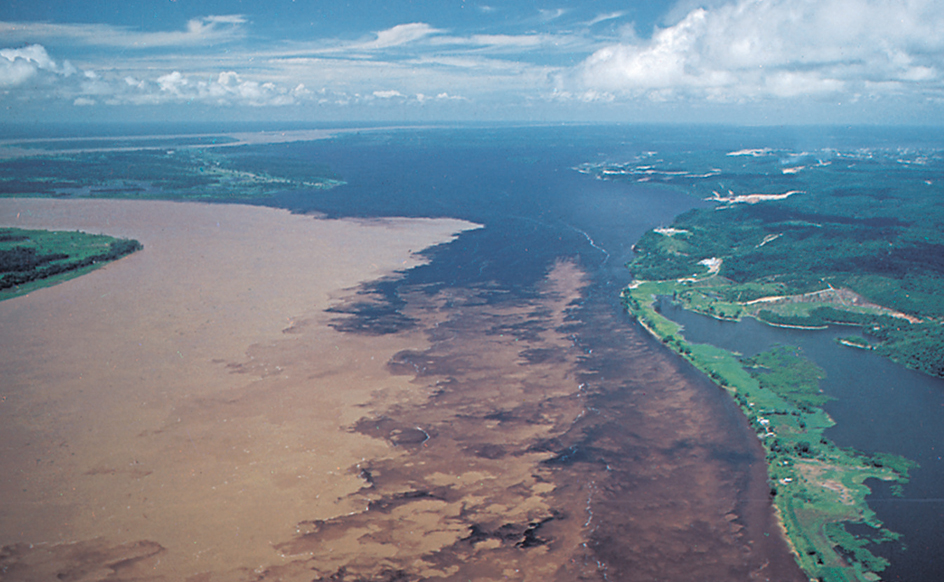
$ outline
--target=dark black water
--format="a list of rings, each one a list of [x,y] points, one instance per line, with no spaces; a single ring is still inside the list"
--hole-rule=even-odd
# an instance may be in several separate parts
[[[836,422],[825,434],[840,446],[871,452],[884,452],[898,454],[918,462],[921,466],[912,472],[911,481],[904,486],[904,498],[893,497],[887,483],[872,481],[868,483],[873,491],[868,503],[889,529],[904,534],[905,549],[895,542],[880,546],[874,550],[891,561],[891,566],[882,574],[885,580],[944,580],[944,560],[940,551],[944,546],[944,447],[944,381],[912,371],[869,352],[840,345],[834,339],[850,335],[853,328],[837,326],[824,330],[803,330],[773,327],[748,319],[737,323],[721,321],[683,310],[663,300],[662,313],[684,326],[685,337],[696,343],[710,343],[749,356],[778,345],[800,346],[807,356],[826,371],[823,390],[835,399],[823,406]]]
[[[602,317],[619,332],[601,336],[617,343],[619,334],[640,332],[619,312],[618,291],[630,278],[623,265],[631,258],[631,245],[649,228],[670,223],[674,216],[701,202],[672,190],[593,180],[572,170],[579,163],[628,158],[643,151],[711,147],[723,149],[774,146],[799,140],[795,129],[774,134],[767,130],[591,127],[420,129],[347,135],[327,141],[265,146],[266,155],[287,156],[327,165],[348,184],[328,191],[289,191],[258,203],[334,217],[412,216],[460,218],[483,224],[485,228],[465,233],[455,242],[430,251],[431,263],[408,272],[402,280],[378,284],[377,289],[388,300],[369,315],[394,326],[410,324],[392,317],[401,305],[397,292],[402,286],[422,286],[430,292],[446,287],[474,287],[487,284],[504,292],[527,297],[559,258],[572,259],[592,277],[584,307],[595,312],[576,315],[588,325]],[[886,579],[944,580],[944,562],[935,554],[944,544],[943,462],[944,432],[940,419],[944,411],[944,383],[916,374],[867,353],[837,346],[832,339],[848,330],[809,332],[771,328],[749,321],[730,324],[667,309],[671,316],[686,325],[687,338],[750,354],[776,343],[799,345],[828,373],[823,388],[837,399],[826,407],[838,424],[828,435],[841,446],[897,453],[922,463],[901,499],[892,499],[884,486],[875,486],[871,504],[889,528],[905,534],[906,551],[889,545],[878,550],[892,560]],[[608,368],[588,350],[587,368]],[[835,138],[821,134],[801,138],[812,141]],[[729,418],[735,435],[740,418]],[[618,347],[601,357],[617,358]],[[843,134],[841,138],[854,143],[856,137]]]
[[[623,266],[631,257],[631,246],[646,229],[668,222],[680,212],[702,203],[678,192],[596,181],[571,169],[589,158],[626,155],[653,147],[653,136],[634,137],[634,131],[609,128],[507,128],[503,129],[415,130],[343,136],[336,140],[269,147],[270,155],[294,156],[327,165],[348,184],[326,192],[289,191],[259,202],[300,212],[318,212],[330,217],[361,217],[392,216],[461,218],[485,225],[484,229],[464,234],[459,241],[439,250],[435,264],[409,273],[411,283],[465,285],[489,281],[523,291],[545,276],[548,266],[559,257],[573,258],[597,276],[596,283],[621,286],[630,276]]]

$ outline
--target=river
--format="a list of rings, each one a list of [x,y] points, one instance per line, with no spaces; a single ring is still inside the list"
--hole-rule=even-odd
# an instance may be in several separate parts
[[[705,202],[665,187],[595,180],[573,169],[583,163],[629,160],[643,152],[762,147],[796,141],[792,132],[751,129],[656,127],[482,127],[454,129],[432,128],[351,131],[325,140],[218,148],[213,155],[266,157],[328,167],[346,183],[336,188],[285,191],[252,203],[333,218],[360,219],[366,226],[383,217],[456,218],[483,226],[424,252],[427,262],[334,297],[330,326],[349,339],[337,342],[395,353],[385,364],[362,364],[378,388],[359,395],[344,431],[370,445],[350,453],[361,462],[335,469],[355,492],[337,499],[334,517],[318,519],[299,500],[282,518],[296,525],[290,536],[268,541],[259,553],[277,551],[279,560],[258,570],[273,578],[342,580],[461,579],[693,581],[744,580],[804,581],[778,529],[771,507],[762,447],[729,396],[652,338],[620,309],[619,290],[631,280],[625,266],[640,235]],[[839,445],[898,453],[922,463],[900,501],[878,486],[872,504],[889,528],[905,533],[906,551],[892,550],[888,579],[942,580],[935,549],[941,547],[941,430],[935,421],[944,406],[941,383],[831,341],[838,331],[811,333],[769,328],[750,321],[728,325],[665,307],[667,313],[685,323],[688,337],[747,352],[777,342],[798,344],[827,371],[826,390],[837,398],[826,407],[838,424],[829,434]],[[329,346],[287,340],[253,347],[250,358],[315,370],[331,359]],[[294,413],[293,405],[270,402],[267,383],[245,400],[247,417],[260,405]],[[284,333],[304,335],[316,319],[294,323]],[[330,375],[310,371],[312,386]],[[353,347],[346,352],[354,363],[362,353]]]
[[[427,298],[437,293],[474,293],[494,309],[535,296],[552,265],[562,260],[572,262],[589,277],[579,300],[569,311],[566,332],[580,352],[573,374],[588,397],[585,412],[568,428],[538,446],[554,455],[544,466],[552,468],[562,508],[576,503],[570,495],[585,496],[588,562],[603,578],[649,580],[710,580],[770,575],[772,579],[803,579],[778,534],[771,512],[761,448],[726,395],[652,339],[623,313],[618,304],[618,292],[630,279],[624,265],[630,259],[632,243],[648,229],[670,222],[676,214],[703,203],[674,190],[595,181],[573,170],[580,163],[687,143],[680,136],[645,129],[641,134],[622,128],[546,128],[427,130],[367,134],[283,147],[282,153],[325,163],[348,183],[326,193],[288,191],[260,203],[333,217],[412,216],[455,217],[485,225],[432,253],[430,263],[368,290],[377,301],[345,311],[359,320],[346,328],[363,333],[390,333],[417,323],[405,317],[419,288]],[[503,412],[503,423],[518,424],[533,414],[526,409]],[[451,367],[441,378],[461,381],[464,371]],[[514,370],[497,370],[498,376],[515,374]],[[539,363],[548,353],[533,353]]]

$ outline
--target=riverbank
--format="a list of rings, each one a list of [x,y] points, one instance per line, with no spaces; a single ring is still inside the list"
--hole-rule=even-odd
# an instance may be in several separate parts
[[[649,332],[727,391],[735,401],[765,448],[772,499],[798,563],[809,576],[826,580],[875,580],[888,563],[868,551],[869,544],[897,539],[897,535],[885,529],[864,500],[871,490],[863,483],[871,478],[903,484],[914,463],[893,455],[866,455],[836,446],[823,436],[823,431],[835,423],[820,407],[828,398],[819,391],[817,366],[786,348],[766,352],[748,360],[712,345],[691,343],[684,337],[682,328],[659,313],[653,303],[657,296],[677,296],[687,288],[676,281],[636,282],[623,292],[623,304]],[[871,535],[855,536],[846,531],[845,523],[862,523],[871,527]]]

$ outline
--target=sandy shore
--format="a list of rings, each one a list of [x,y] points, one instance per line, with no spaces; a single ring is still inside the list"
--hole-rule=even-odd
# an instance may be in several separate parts
[[[451,220],[400,219],[377,221],[321,220],[266,208],[164,202],[0,199],[0,224],[30,228],[77,229],[139,239],[144,250],[82,277],[0,304],[0,524],[8,580],[40,579],[69,565],[71,575],[95,579],[146,565],[149,576],[180,580],[211,571],[248,572],[289,559],[272,546],[295,535],[299,519],[329,519],[361,509],[352,494],[364,485],[363,477],[348,470],[366,456],[383,456],[388,443],[346,429],[364,414],[357,408],[381,388],[410,390],[408,376],[391,376],[384,367],[396,351],[428,347],[422,334],[367,338],[333,331],[324,310],[360,284],[421,263],[416,251],[446,241],[473,224]]]

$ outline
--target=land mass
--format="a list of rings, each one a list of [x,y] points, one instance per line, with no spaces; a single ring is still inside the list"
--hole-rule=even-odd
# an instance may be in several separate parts
[[[837,340],[850,348],[871,350],[924,373],[944,378],[944,301],[938,291],[944,283],[944,237],[937,226],[944,217],[935,180],[944,166],[940,153],[867,150],[796,153],[765,148],[730,152],[704,152],[684,160],[649,152],[629,163],[584,165],[577,169],[602,179],[647,182],[684,190],[715,204],[679,215],[671,225],[649,231],[634,245],[635,259],[628,265],[635,279],[622,293],[624,305],[646,329],[732,395],[765,448],[772,498],[799,565],[811,578],[827,581],[874,581],[889,563],[869,551],[869,545],[898,539],[899,535],[885,529],[866,503],[868,478],[905,483],[914,463],[899,456],[843,450],[823,436],[823,431],[835,423],[821,407],[829,398],[819,390],[821,371],[795,348],[781,347],[747,359],[709,344],[693,344],[685,338],[682,328],[659,313],[654,304],[657,297],[669,297],[686,309],[728,321],[750,316],[771,325],[813,329],[839,324],[859,327],[861,333]],[[871,534],[850,533],[847,523],[867,524]]]
[[[40,287],[48,286],[81,275],[141,249],[142,245],[137,240],[117,238],[80,232],[32,230],[13,228],[0,228],[0,300],[22,295]]]
[[[823,372],[795,348],[779,347],[751,358],[744,358],[712,345],[691,343],[684,336],[682,328],[655,310],[654,299],[660,296],[676,296],[687,289],[688,282],[663,281],[659,282],[636,282],[623,292],[624,305],[648,331],[726,390],[736,402],[765,449],[773,502],[799,565],[812,578],[828,582],[876,580],[889,562],[869,551],[869,544],[898,540],[899,535],[886,529],[865,502],[870,489],[863,482],[871,478],[905,484],[914,463],[899,456],[884,454],[869,455],[838,447],[823,435],[835,423],[821,407],[829,398],[818,387]],[[871,535],[853,535],[845,527],[845,523],[862,523],[870,526]]]
[[[213,149],[222,145],[177,138],[159,142],[163,147],[147,146],[134,140],[139,145],[94,149],[37,149],[28,156],[0,157],[0,197],[111,198],[136,199],[162,199],[235,202],[263,197],[282,190],[301,189],[312,191],[329,190],[346,183],[325,165],[314,163],[307,159],[264,155],[260,150],[265,144],[231,147],[225,156]]]
[[[815,328],[833,324],[858,326],[863,337],[859,344],[904,365],[933,376],[944,377],[944,279],[944,208],[938,202],[941,192],[938,178],[944,169],[944,156],[939,152],[876,150],[794,152],[763,148],[729,153],[710,151],[683,159],[649,153],[634,162],[585,165],[577,169],[601,179],[643,181],[683,190],[715,204],[708,208],[696,208],[677,217],[671,225],[647,232],[633,247],[636,255],[630,267],[636,279],[650,281],[685,281],[674,297],[687,308],[729,320],[749,316],[774,325]]]

